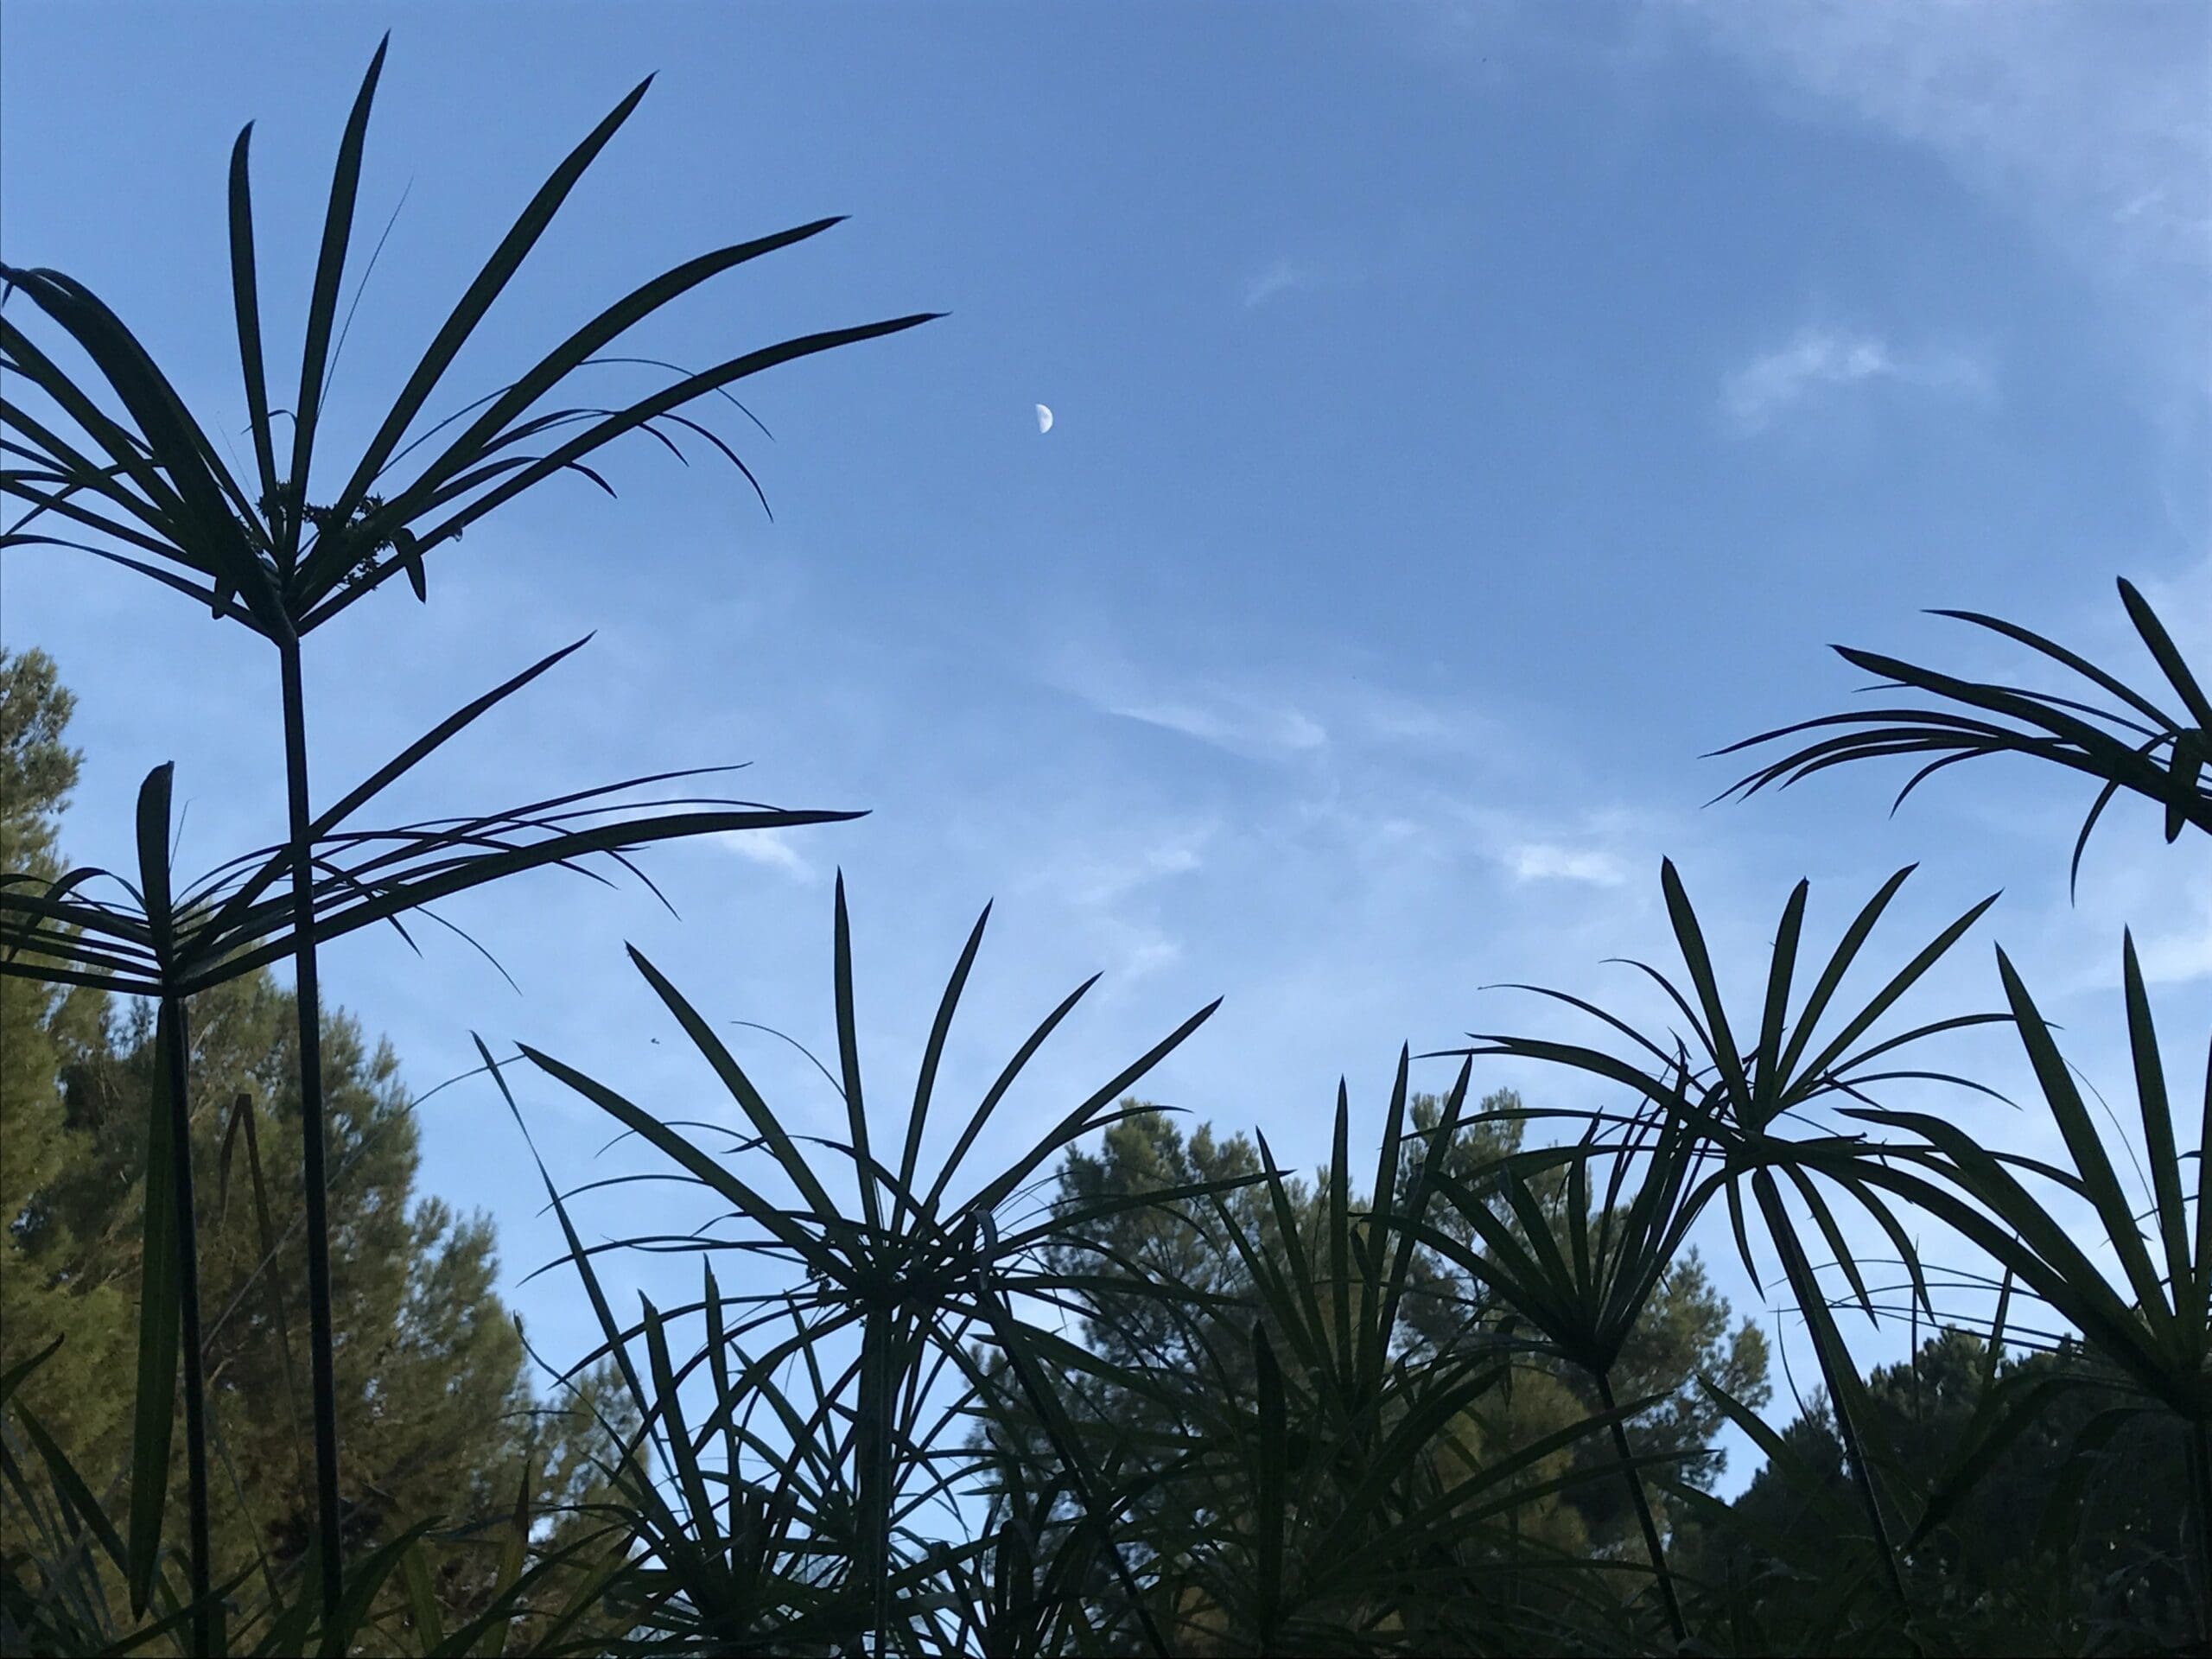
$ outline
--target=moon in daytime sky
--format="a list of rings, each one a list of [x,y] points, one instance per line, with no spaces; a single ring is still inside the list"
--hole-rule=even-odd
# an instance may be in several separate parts
[[[1034,406],[1039,435],[1051,431],[1054,419],[1053,414],[1050,408],[1039,403]]]

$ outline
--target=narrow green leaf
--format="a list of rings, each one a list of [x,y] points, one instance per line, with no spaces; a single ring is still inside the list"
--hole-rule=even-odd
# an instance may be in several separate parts
[[[990,1213],[1026,1183],[1042,1164],[1091,1127],[1099,1112],[1122,1096],[1200,1027],[1221,1005],[1218,998],[1185,1020],[1171,1033],[1069,1113],[1021,1157],[979,1190],[968,1204],[979,1214]],[[939,1188],[949,1177],[951,1160],[939,1177]],[[934,1194],[925,1208],[933,1210]],[[1072,997],[1054,1016],[1071,1004]]]
[[[2155,1332],[2171,1329],[2175,1317],[2167,1290],[2151,1258],[2126,1197],[2087,1108],[2044,1020],[2001,946],[1996,951],[2001,977],[2023,1040],[2047,1103],[2075,1164],[2088,1198],[2126,1274],[2145,1319]]]
[[[2212,732],[2212,701],[2195,677],[2156,612],[2126,578],[2117,580],[2120,596],[2133,626],[2201,730]]]
[[[935,1085],[953,1016],[969,977],[993,908],[987,903],[972,929],[941,998],[920,1065],[899,1171],[899,1198],[894,1208],[894,1227],[903,1219],[914,1184],[920,1147]]]
[[[416,1632],[419,1650],[427,1656],[443,1644],[444,1637],[443,1624],[429,1573],[424,1565],[420,1539],[401,1558],[399,1571],[411,1621]]]
[[[2199,1297],[2195,1276],[2209,1264],[2191,1262],[2177,1146],[2157,1034],[2131,929],[2123,931],[2123,981],[2131,1046],[2154,1201],[2158,1214],[2171,1296],[2177,1314],[2187,1319]]]
[[[282,532],[282,563],[288,569],[296,563],[308,497],[311,457],[328,369],[332,333],[355,211],[367,120],[389,45],[388,34],[377,48],[348,116],[334,173],[308,313],[299,393],[294,407],[294,443],[288,478],[289,496]]]
[[[1717,979],[1696,914],[1671,859],[1664,859],[1662,868],[1662,890],[1675,937],[1703,1010],[1711,1056],[1732,1099],[1749,1120],[1757,1110],[1744,1069],[1741,1052],[1731,1030]]]
[[[581,177],[639,104],[652,83],[651,76],[638,85],[568,156],[540,188],[468,287],[428,347],[337,499],[338,509],[348,521],[460,351],[539,239]]]
[[[1255,1567],[1259,1636],[1262,1649],[1271,1645],[1284,1600],[1287,1446],[1287,1412],[1282,1376],[1263,1322],[1255,1322],[1251,1337],[1257,1394],[1258,1427]]]
[[[816,1219],[826,1225],[836,1225],[841,1212],[772,1109],[708,1022],[668,979],[634,946],[625,947],[635,965],[715,1071],[785,1176],[794,1185]]]
[[[861,1084],[852,969],[850,929],[842,874],[840,868],[836,875],[833,966],[836,1023],[843,1096],[863,1215],[871,1230],[880,1231],[883,1223],[878,1184],[870,1149],[866,1111]]]
[[[116,1532],[105,1510],[78,1470],[38,1418],[28,1409],[18,1407],[14,1418],[41,1458],[61,1504],[75,1523],[88,1532],[111,1564],[120,1570],[127,1570],[129,1557],[124,1541]]]
[[[677,382],[589,427],[453,513],[422,536],[425,549],[448,539],[522,493],[611,442],[702,396],[779,365],[849,345],[899,333],[934,320],[938,314],[915,314],[868,325],[824,331],[756,350]],[[339,594],[321,603],[308,620],[314,626],[361,596],[358,591]]]
[[[728,1198],[747,1216],[791,1250],[796,1257],[842,1282],[849,1274],[846,1262],[791,1217],[784,1208],[770,1202],[678,1134],[618,1094],[582,1073],[525,1045],[517,1046],[537,1066],[594,1103],[627,1128],[654,1145],[707,1186]]]
[[[239,132],[231,155],[228,194],[230,249],[235,316],[244,384],[260,487],[264,499],[274,505],[278,487],[259,313],[249,157],[253,124],[249,122]]]
[[[1807,1001],[1799,1013],[1789,1039],[1783,1048],[1778,1069],[1784,1078],[1796,1076],[1800,1058],[1850,967],[1887,907],[1916,867],[1909,864],[1889,877],[1861,909],[1838,943]]]
[[[143,781],[137,799],[136,824],[141,896],[153,948],[157,958],[167,958],[173,946],[175,935],[171,894],[168,846],[174,763],[166,762],[152,769]]]
[[[1843,1027],[1818,1057],[1805,1068],[1806,1087],[1820,1086],[1834,1067],[1848,1065],[1844,1058],[1849,1046],[1867,1032],[1980,918],[2001,894],[1993,893],[1972,906],[1942,931],[1890,980]]]
[[[139,1330],[130,1463],[130,1503],[129,1520],[129,1591],[133,1613],[144,1615],[154,1585],[167,1500],[181,1350],[181,1274],[173,1162],[182,1153],[174,1143],[166,1070],[166,1046],[157,1046],[157,1078],[148,1101],[146,1167],[143,1179]]]
[[[61,1348],[65,1338],[58,1334],[46,1347],[0,1371],[0,1408],[3,1408],[21,1383]]]
[[[1809,880],[1800,880],[1787,901],[1771,950],[1767,994],[1757,1057],[1756,1110],[1761,1118],[1770,1116],[1786,1078],[1782,1065],[1782,1039],[1787,1020],[1789,999],[1798,952],[1805,910],[1809,893]]]
[[[1339,1378],[1350,1374],[1356,1360],[1352,1336],[1351,1231],[1349,1185],[1349,1101],[1345,1082],[1340,1077],[1327,1185],[1326,1228],[1332,1293],[1330,1313],[1332,1325],[1332,1370]]]
[[[678,1381],[672,1370],[662,1316],[649,1300],[641,1296],[642,1320],[656,1395],[656,1408],[665,1425],[665,1437],[678,1482],[702,1547],[710,1555],[717,1551],[720,1537],[713,1502],[709,1497],[705,1477],[682,1408]]]

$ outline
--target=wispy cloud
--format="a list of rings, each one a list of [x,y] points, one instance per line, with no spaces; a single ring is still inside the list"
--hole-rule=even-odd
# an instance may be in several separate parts
[[[1346,286],[1362,280],[1365,270],[1342,262],[1283,256],[1276,258],[1244,279],[1240,296],[1245,309],[1256,308],[1290,294]]]
[[[1745,435],[1763,430],[1783,415],[1823,395],[1884,380],[1955,396],[1985,396],[1990,389],[1989,373],[1977,359],[1961,352],[1901,353],[1878,336],[1808,326],[1781,346],[1759,353],[1725,377],[1721,394],[1722,412],[1736,430]]]
[[[1624,861],[1613,852],[1594,849],[1577,849],[1542,842],[1524,843],[1509,849],[1503,860],[1517,881],[1559,880],[1609,887],[1622,886],[1628,877]]]
[[[2212,108],[2204,97],[2203,54],[2209,32],[2202,11],[2184,6],[2131,22],[2111,8],[1961,3],[1959,0],[1802,0],[1789,5],[1752,7],[1713,0],[1675,0],[1678,10],[1700,17],[1719,44],[1781,69],[1802,87],[1936,149],[1973,182],[2015,197],[2033,195],[2036,213],[2058,214],[2085,232],[2094,225],[2127,226],[2123,257],[2173,259],[2202,268],[2208,260],[2206,148],[2212,141]]]
[[[1289,670],[1240,664],[1217,641],[1187,646],[1177,656],[1210,664],[1196,671],[1176,662],[1133,658],[1123,645],[1087,618],[1038,652],[1037,677],[1103,715],[1159,728],[1252,759],[1346,765],[1374,751],[1506,767],[1525,765],[1529,758],[1522,734],[1433,676],[1400,685],[1364,655],[1346,654],[1332,661],[1305,658]]]
[[[2151,983],[2183,983],[2212,976],[2212,915],[2209,915],[2197,927],[2147,938],[2140,949],[2140,964],[2145,979]]]
[[[1191,675],[1156,664],[1138,664],[1111,643],[1094,639],[1053,646],[1039,677],[1102,714],[1151,726],[1249,757],[1281,759],[1325,751],[1332,741],[1329,727],[1306,709],[1306,698],[1291,696],[1273,683],[1224,675]]]
[[[1160,880],[1198,871],[1204,865],[1201,849],[1214,832],[1211,825],[1164,827],[1137,846],[1092,846],[1066,849],[1025,878],[1023,887],[1049,889],[1071,903],[1100,908],[1109,906]]]
[[[739,855],[802,882],[810,882],[815,877],[814,868],[780,829],[768,829],[725,832],[715,837],[721,845]]]
[[[1293,705],[1267,703],[1248,696],[1220,694],[1209,702],[1102,703],[1106,713],[1167,729],[1221,747],[1246,752],[1255,750],[1300,753],[1323,748],[1330,740],[1325,728]]]
[[[1932,154],[1967,184],[2032,224],[2061,253],[2113,291],[2162,369],[2177,368],[2203,391],[2203,289],[2212,267],[2212,110],[2202,67],[2212,42],[2212,16],[2202,8],[1965,4],[1955,0],[1802,0],[1791,4],[1748,5],[1735,0],[1664,0],[1662,13],[1692,21],[1707,40],[1770,77],[1777,89],[1820,108],[1842,111]]]
[[[1279,258],[1246,281],[1243,293],[1243,303],[1248,308],[1255,308],[1293,290],[1311,285],[1312,276],[1306,268],[1287,258]]]
[[[1086,828],[1064,823],[1034,825],[1028,833],[1036,848],[1028,868],[1014,884],[1024,904],[1057,908],[1086,938],[1123,982],[1164,969],[1182,960],[1182,942],[1163,920],[1163,884],[1205,868],[1204,849],[1217,831],[1212,822],[1170,819],[1130,819],[1104,830],[1086,822]]]

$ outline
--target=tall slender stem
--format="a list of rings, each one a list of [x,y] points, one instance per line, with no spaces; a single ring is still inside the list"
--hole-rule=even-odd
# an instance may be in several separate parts
[[[165,995],[160,1001],[157,1021],[170,1124],[174,1198],[179,1254],[180,1314],[186,1442],[188,1557],[192,1599],[190,1618],[195,1653],[213,1651],[205,1376],[191,1147],[188,1089],[188,1046],[184,1000]]]
[[[1109,1514],[1092,1489],[1084,1465],[1057,1427],[1055,1415],[1016,1338],[1011,1304],[1002,1287],[993,1286],[984,1289],[984,1301],[998,1342],[1061,1468],[1073,1487],[1085,1519],[1094,1527],[1154,1656],[1166,1659],[1167,1647],[1109,1522]]]
[[[2212,1649],[2212,1430],[2201,1415],[2190,1423],[2190,1456],[2196,1527],[2202,1579],[2199,1587],[2198,1627],[2207,1649]]]
[[[1891,1592],[1901,1613],[1910,1618],[1910,1602],[1866,1455],[1837,1367],[1848,1363],[1821,1290],[1772,1180],[1763,1169],[1754,1178],[1755,1190],[1795,1295],[1808,1325],[1847,1462],[1864,1506]],[[1907,1632],[1914,1653],[1922,1651],[1918,1638]]]
[[[856,1497],[860,1523],[857,1566],[861,1580],[869,1596],[870,1653],[880,1656],[888,1651],[892,1458],[891,1420],[894,1410],[893,1353],[894,1313],[888,1307],[872,1308],[864,1317],[855,1444]]]
[[[303,1171],[316,1487],[317,1537],[322,1608],[327,1618],[336,1611],[343,1586],[323,1087],[311,850],[312,836],[299,640],[296,636],[278,642],[282,682],[295,939],[296,989],[302,1123]]]
[[[1611,1433],[1643,1535],[1648,1554],[1660,1590],[1669,1627],[1678,1647],[1687,1643],[1688,1637],[1675,1584],[1666,1563],[1656,1521],[1621,1419],[1607,1372],[1593,1373],[1604,1409],[1611,1418]]]

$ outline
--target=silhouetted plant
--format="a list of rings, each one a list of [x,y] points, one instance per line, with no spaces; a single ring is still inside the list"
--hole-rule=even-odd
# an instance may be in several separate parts
[[[299,391],[289,412],[271,406],[261,326],[246,126],[231,154],[229,228],[235,321],[255,461],[251,480],[236,478],[151,355],[87,285],[61,272],[0,264],[5,291],[23,293],[92,363],[90,380],[75,378],[13,322],[0,315],[0,372],[47,400],[50,413],[33,414],[13,392],[0,414],[0,487],[31,508],[0,535],[0,548],[53,545],[82,549],[150,576],[270,640],[278,656],[290,842],[294,947],[306,1130],[303,1139],[319,1528],[327,1611],[341,1595],[339,1470],[334,1388],[315,914],[302,644],[308,634],[403,570],[419,599],[427,596],[424,555],[556,473],[574,472],[607,487],[585,460],[619,438],[641,430],[682,455],[667,427],[702,437],[742,471],[734,450],[680,410],[700,397],[783,362],[914,326],[922,315],[793,338],[676,378],[652,394],[618,408],[540,406],[642,321],[715,275],[813,236],[836,221],[828,219],[710,251],[651,279],[576,329],[517,381],[424,428],[420,419],[458,356],[591,163],[644,97],[642,82],[554,169],[454,306],[347,475],[316,505],[315,444],[337,342],[339,301],[353,233],[367,123],[387,48],[380,42],[349,112],[334,172],[301,356]],[[278,465],[277,416],[291,418],[289,464]],[[410,467],[409,459],[459,421],[462,429]]]
[[[1955,1126],[1929,1114],[1859,1108],[1847,1115],[1916,1134],[1927,1146],[1902,1169],[1879,1169],[1870,1179],[1957,1230],[2075,1331],[2116,1371],[2118,1386],[2139,1403],[2133,1409],[2169,1412],[2188,1427],[2204,1638],[2212,1642],[2212,1178],[2200,1144],[2195,1182],[2185,1182],[2164,1063],[2138,954],[2131,934],[2123,938],[2124,998],[2150,1187],[2145,1209],[2124,1190],[2114,1161],[2045,1020],[2009,958],[1998,950],[1999,971],[2036,1079],[2065,1144],[2072,1168],[1990,1150]],[[2054,1185],[2094,1211],[2098,1235],[2085,1242],[2022,1178]],[[2202,1116],[2205,1131],[2212,1131],[2212,1050],[2208,1052]],[[2107,1248],[2124,1282],[2116,1288],[2091,1252]],[[2145,1220],[2154,1224],[2156,1249],[2145,1237]],[[2015,1409],[2034,1410],[2042,1402],[2030,1398]]]
[[[1885,708],[1817,717],[1760,734],[1717,752],[1726,754],[1813,732],[1834,731],[1759,768],[1726,791],[1747,798],[1770,785],[1784,786],[1834,766],[1889,756],[1929,757],[1901,788],[1891,810],[1930,775],[1958,762],[1999,753],[2024,754],[2085,773],[2101,785],[2074,844],[2069,884],[2075,880],[2088,837],[2107,804],[2123,788],[2146,798],[2164,809],[2165,840],[2174,842],[2186,826],[2212,834],[2212,702],[2152,605],[2123,577],[2117,587],[2130,620],[2182,709],[2172,713],[2084,658],[2017,624],[1972,611],[1941,610],[1933,613],[1972,623],[2021,644],[2069,671],[2111,701],[2104,704],[2002,683],[1969,681],[1890,657],[1844,646],[1834,647],[1847,662],[1885,677],[1881,689],[1916,690],[1938,700],[1936,708]]]
[[[180,892],[169,868],[171,766],[149,772],[138,798],[137,886],[96,869],[73,869],[51,880],[0,874],[0,974],[150,997],[158,1005],[158,1084],[149,1122],[139,1363],[133,1443],[128,1580],[135,1611],[143,1611],[152,1588],[168,1488],[175,1382],[182,1362],[192,1630],[196,1651],[215,1652],[207,1529],[208,1475],[194,1206],[189,1144],[188,1006],[190,996],[294,953],[295,907],[270,897],[289,871],[289,843],[235,859]],[[460,730],[557,663],[573,645],[461,709],[349,794],[315,824],[313,923],[323,941],[385,919],[407,937],[402,916],[434,900],[531,868],[556,864],[591,874],[578,861],[594,853],[615,858],[658,839],[825,822],[849,815],[779,811],[750,804],[690,800],[642,804],[684,810],[645,811],[622,798],[674,773],[528,804],[489,817],[414,824],[384,832],[354,830],[346,820]],[[103,882],[121,889],[120,899],[97,897]]]
[[[1669,1630],[1678,1647],[1688,1639],[1679,1597],[1612,1382],[1613,1374],[1652,1297],[1683,1247],[1694,1212],[1687,1203],[1700,1145],[1681,1114],[1668,1110],[1632,1122],[1619,1142],[1601,1143],[1596,1123],[1572,1147],[1515,1154],[1491,1172],[1481,1192],[1443,1170],[1435,1176],[1438,1190],[1480,1242],[1477,1250],[1450,1233],[1415,1224],[1424,1242],[1484,1284],[1514,1316],[1540,1333],[1545,1350],[1590,1377],[1609,1421],[1621,1471],[1629,1489]],[[1566,1200],[1554,1222],[1529,1182],[1563,1166]],[[1604,1192],[1592,1216],[1591,1166],[1602,1157],[1611,1166]],[[1641,1178],[1624,1206],[1622,1201],[1631,1170],[1641,1166]],[[1501,1198],[1518,1224],[1517,1230],[1492,1207]]]
[[[1715,1197],[1723,1197],[1745,1269],[1758,1279],[1743,1194],[1747,1185],[1811,1335],[1891,1594],[1902,1611],[1905,1592],[1870,1466],[1856,1430],[1859,1380],[1782,1191],[1786,1179],[1816,1224],[1862,1309],[1873,1318],[1872,1298],[1821,1185],[1837,1187],[1882,1228],[1910,1273],[1916,1300],[1933,1312],[1916,1249],[1873,1182],[1885,1149],[1809,1116],[1840,1095],[1861,1101],[1868,1086],[1905,1077],[1980,1089],[1963,1077],[1920,1071],[1870,1071],[1874,1061],[1942,1033],[2006,1018],[1994,1014],[1955,1016],[1870,1042],[1872,1029],[1994,901],[1995,894],[1971,907],[1898,969],[1876,995],[1847,1014],[1830,1019],[1843,980],[1911,869],[1891,876],[1845,931],[1803,1002],[1791,1008],[1809,884],[1800,881],[1784,906],[1771,950],[1754,1046],[1738,1042],[1697,915],[1670,860],[1662,861],[1662,885],[1688,989],[1648,963],[1631,963],[1664,991],[1691,1034],[1659,1039],[1579,996],[1522,986],[1598,1019],[1641,1052],[1631,1060],[1604,1049],[1515,1035],[1477,1034],[1469,1054],[1497,1054],[1560,1065],[1630,1090],[1641,1103],[1627,1122],[1639,1123],[1647,1112],[1694,1136],[1719,1165],[1678,1199],[1684,1227]]]
[[[1022,1154],[956,1203],[949,1196],[963,1165],[1030,1059],[1096,981],[1084,981],[1029,1035],[982,1097],[926,1189],[918,1167],[946,1039],[989,918],[980,917],[949,980],[921,1061],[895,1172],[873,1152],[855,1007],[849,925],[841,875],[836,890],[834,975],[837,1087],[846,1109],[848,1139],[823,1144],[854,1179],[857,1205],[841,1205],[711,1025],[639,951],[632,958],[728,1093],[749,1131],[734,1154],[757,1159],[791,1190],[795,1203],[771,1196],[693,1139],[600,1082],[524,1044],[524,1055],[673,1160],[689,1179],[729,1204],[739,1237],[652,1235],[586,1249],[553,1195],[605,1339],[580,1365],[609,1355],[621,1366],[647,1424],[666,1425],[665,1461],[683,1491],[703,1491],[696,1446],[768,1402],[785,1440],[779,1453],[760,1433],[738,1429],[739,1450],[772,1460],[774,1495],[798,1491],[836,1555],[814,1597],[840,1585],[841,1639],[894,1643],[910,1614],[896,1592],[933,1570],[928,1556],[901,1561],[899,1545],[917,1511],[940,1500],[971,1455],[947,1431],[966,1421],[967,1398],[988,1376],[970,1343],[986,1341],[1013,1358],[1024,1387],[1035,1388],[1065,1344],[1010,1315],[1010,1299],[1056,1294],[1058,1278],[1029,1264],[1055,1230],[1089,1219],[1082,1215],[1001,1228],[1001,1213],[1052,1158],[1080,1136],[1116,1120],[1122,1095],[1211,1016],[1209,1005],[1061,1117]],[[748,1260],[784,1264],[795,1282],[725,1300],[710,1287],[704,1300],[625,1326],[616,1321],[590,1264],[595,1252],[618,1247],[739,1251]],[[721,1593],[693,1541],[703,1535],[695,1497],[690,1523],[650,1509],[640,1535],[664,1540],[662,1560],[690,1607],[716,1605]],[[678,1370],[656,1361],[650,1389],[626,1355],[632,1342],[662,1343],[667,1317],[705,1317],[706,1345]],[[675,1385],[702,1365],[715,1369],[715,1408],[693,1437],[678,1417]],[[816,1397],[804,1409],[766,1391],[766,1379],[798,1361]],[[841,1342],[856,1347],[849,1362],[831,1361]],[[723,1371],[732,1351],[748,1357]]]

